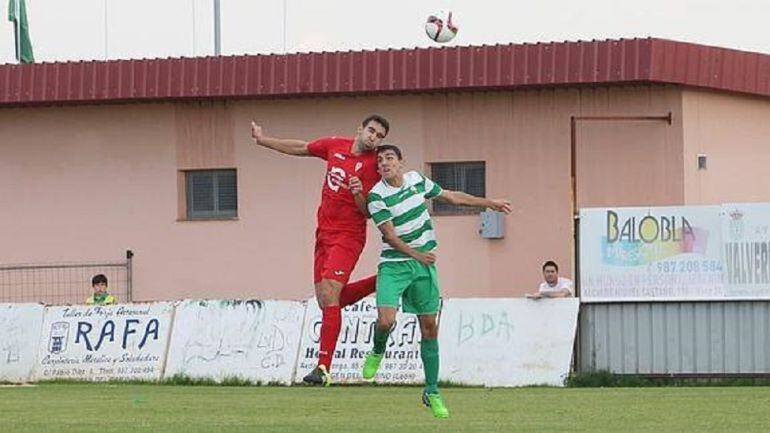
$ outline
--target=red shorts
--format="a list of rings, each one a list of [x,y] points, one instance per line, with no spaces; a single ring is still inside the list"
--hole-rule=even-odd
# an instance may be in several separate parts
[[[337,281],[345,285],[348,281],[353,270],[363,250],[365,243],[365,235],[362,236],[350,233],[328,232],[322,232],[317,229],[316,236],[314,267],[314,283],[318,283],[323,279],[329,279]]]

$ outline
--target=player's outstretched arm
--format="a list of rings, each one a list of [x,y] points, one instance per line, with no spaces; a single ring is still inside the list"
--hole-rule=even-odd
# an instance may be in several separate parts
[[[462,205],[487,208],[507,214],[510,214],[512,210],[512,205],[510,201],[503,199],[491,199],[474,196],[460,191],[442,190],[441,194],[435,198],[454,205]]]
[[[263,131],[261,126],[252,121],[251,124],[251,134],[256,144],[279,152],[285,154],[295,156],[312,156],[307,147],[308,142],[306,141],[294,139],[283,139],[266,136]]]
[[[435,263],[436,258],[433,253],[423,253],[412,248],[397,236],[392,221],[387,221],[377,226],[383,235],[383,240],[396,250],[405,254],[426,265]]]

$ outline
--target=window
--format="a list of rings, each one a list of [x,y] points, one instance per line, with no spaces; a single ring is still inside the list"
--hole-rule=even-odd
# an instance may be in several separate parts
[[[228,219],[237,217],[237,189],[236,170],[207,170],[185,171],[187,219]]]
[[[465,192],[480,197],[485,197],[485,162],[455,162],[451,163],[430,163],[431,179],[445,189]],[[460,215],[475,214],[479,213],[482,209],[474,207],[453,205],[439,200],[433,200],[433,213],[437,215]]]

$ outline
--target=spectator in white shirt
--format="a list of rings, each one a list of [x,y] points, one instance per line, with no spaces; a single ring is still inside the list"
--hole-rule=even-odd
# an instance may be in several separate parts
[[[542,268],[543,276],[545,281],[540,284],[538,292],[525,295],[528,298],[533,299],[569,297],[573,296],[573,283],[570,279],[564,278],[558,276],[558,265],[553,261],[548,261],[543,264]]]

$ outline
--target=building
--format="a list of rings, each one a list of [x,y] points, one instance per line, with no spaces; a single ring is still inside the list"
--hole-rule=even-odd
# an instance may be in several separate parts
[[[579,207],[770,201],[770,55],[657,39],[637,39],[425,49],[14,65],[0,65],[0,205],[4,211],[0,215],[1,263],[118,259],[126,249],[134,250],[134,300],[191,298],[305,298],[311,296],[313,229],[324,165],[316,160],[284,157],[253,145],[248,123],[256,118],[271,135],[309,139],[325,135],[353,134],[360,119],[375,111],[392,120],[388,140],[404,148],[408,166],[490,196],[511,198],[516,210],[506,221],[505,239],[484,239],[478,234],[479,216],[462,210],[438,209],[439,265],[445,297],[518,296],[537,287],[542,262],[551,258],[561,264],[564,276],[574,273],[574,212]],[[354,278],[375,272],[379,239],[372,226],[368,245]],[[193,191],[218,201],[219,209],[187,206]]]

